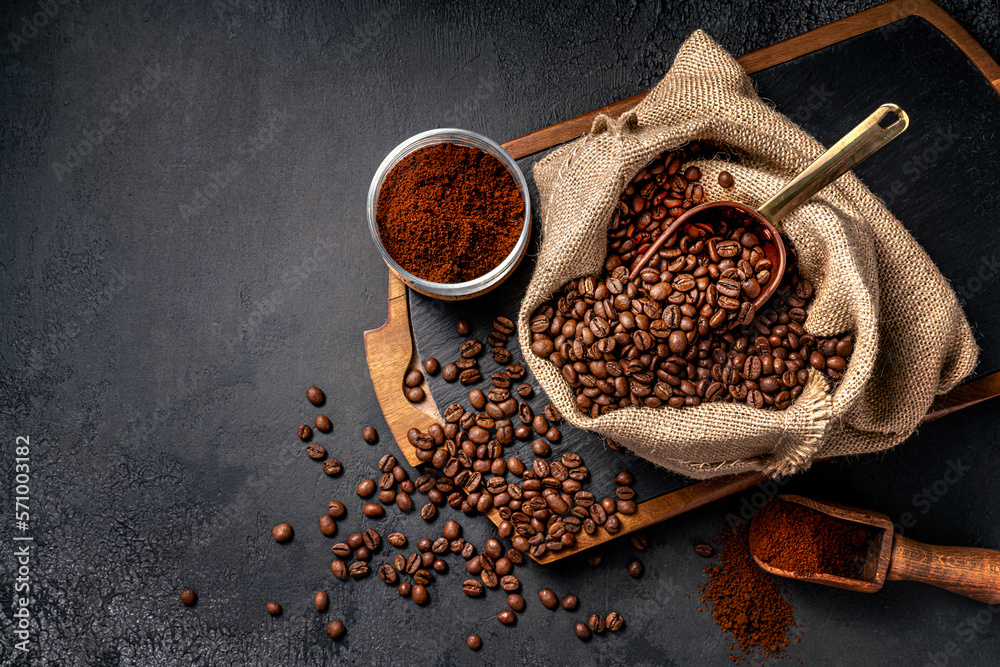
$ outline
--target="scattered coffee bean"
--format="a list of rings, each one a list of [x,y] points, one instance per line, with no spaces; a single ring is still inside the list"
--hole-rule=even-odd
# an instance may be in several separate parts
[[[478,580],[472,579],[468,579],[463,582],[463,592],[470,597],[476,597],[482,594],[484,589],[483,584]]]
[[[441,378],[448,382],[454,382],[458,378],[459,370],[455,363],[448,363],[443,366],[441,370]]]
[[[471,322],[467,319],[462,318],[458,321],[456,325],[456,330],[459,335],[463,336],[467,336],[471,333],[472,329]]]
[[[306,392],[307,399],[314,405],[319,406],[324,402],[325,398],[324,393],[317,386],[310,386]]]
[[[297,430],[297,434],[300,439],[304,441],[309,439],[312,435],[312,430],[309,425],[305,424],[301,424]]]
[[[282,523],[275,526],[272,530],[272,535],[275,541],[280,543],[289,540],[293,535],[292,527],[287,523]]]
[[[417,403],[423,401],[425,397],[425,393],[421,387],[410,388],[407,392],[407,397],[410,402]]]
[[[363,535],[364,545],[371,551],[375,551],[381,546],[381,539],[377,530],[373,528],[368,528]]]
[[[431,358],[426,359],[423,364],[425,372],[429,375],[433,376],[437,373],[440,367],[438,360],[433,357],[429,357]]]
[[[498,620],[502,623],[506,625],[513,625],[516,621],[516,617],[515,613],[511,610],[507,609],[500,612],[497,616]]]
[[[605,628],[605,621],[604,617],[598,614],[594,614],[589,618],[588,625],[589,629],[595,634],[599,634],[603,632]]]
[[[643,563],[637,559],[632,559],[628,564],[628,574],[634,578],[638,578],[642,576],[644,570]]]
[[[180,593],[180,598],[183,604],[187,606],[191,606],[195,604],[197,600],[197,595],[193,589],[185,589]]]
[[[580,622],[575,623],[575,633],[578,638],[584,641],[588,641],[591,637],[591,633],[590,629],[586,623]]]
[[[337,530],[337,525],[334,519],[328,514],[324,514],[319,519],[318,523],[320,532],[324,535],[329,537],[335,534]]]
[[[387,541],[393,546],[398,548],[403,547],[407,544],[407,540],[406,536],[402,533],[396,532],[392,532],[387,537]]]
[[[369,444],[373,444],[377,442],[378,438],[377,433],[374,427],[367,425],[362,430],[362,437],[365,442]]]
[[[457,522],[453,520],[449,520],[444,527],[442,533],[445,538],[450,541],[459,538],[461,534],[461,525]]]
[[[333,458],[329,458],[322,462],[322,468],[325,473],[331,476],[339,475],[343,469],[341,462]]]
[[[520,581],[515,575],[508,574],[503,576],[500,582],[501,587],[504,591],[511,592],[517,591],[520,587]]]
[[[318,591],[314,596],[313,604],[317,612],[324,612],[328,607],[328,594],[324,591]]]
[[[594,554],[587,557],[587,561],[588,565],[592,567],[599,566],[603,561],[603,554]]]
[[[357,495],[362,498],[368,498],[375,494],[376,484],[373,479],[368,478],[361,481],[356,488]]]
[[[616,612],[610,612],[606,618],[606,625],[607,629],[613,632],[616,632],[622,628],[624,624],[624,619]]]
[[[694,549],[697,555],[706,558],[710,558],[714,555],[715,551],[714,547],[712,545],[704,543],[700,543],[695,546]]]
[[[364,561],[355,561],[349,566],[348,571],[349,575],[356,580],[359,579],[366,578],[370,573],[370,566]]]
[[[324,433],[332,431],[332,424],[330,420],[327,416],[323,415],[318,415],[315,420],[315,425],[316,429]]]
[[[346,506],[339,501],[330,501],[328,504],[328,514],[335,519],[339,519],[346,515]]]
[[[549,609],[555,609],[559,604],[559,599],[552,590],[546,588],[539,591],[538,595],[539,599],[544,606]]]
[[[355,558],[360,561],[366,561],[370,560],[371,554],[370,550],[365,546],[359,546],[355,551]]]
[[[721,187],[726,189],[730,188],[734,185],[735,181],[734,177],[727,171],[721,171],[718,176],[718,182]]]
[[[482,646],[482,640],[480,636],[475,634],[471,634],[466,641],[468,647],[474,651],[479,650]]]
[[[335,559],[331,562],[330,567],[331,573],[340,580],[346,580],[348,576],[348,572],[346,562],[340,559]]]
[[[347,537],[347,543],[351,549],[356,549],[364,545],[363,535],[360,533],[354,533]]]
[[[342,622],[338,620],[334,620],[327,624],[326,629],[327,634],[333,639],[336,640],[340,639],[346,632],[346,628]]]
[[[384,516],[384,510],[382,506],[376,503],[369,502],[364,504],[362,511],[364,515],[370,518],[380,518]]]
[[[491,588],[495,588],[498,586],[499,580],[495,572],[496,571],[484,569],[480,574],[481,580],[486,587]]]
[[[312,459],[319,460],[325,457],[326,452],[324,447],[315,443],[310,443],[312,444],[307,445],[306,450],[307,455]]]
[[[332,552],[339,557],[343,558],[349,556],[354,549],[348,544],[343,542],[335,543],[331,548]]]
[[[397,591],[401,596],[405,597],[409,597],[411,594],[411,588],[412,586],[410,582],[404,582],[406,581],[400,583],[397,587]]]
[[[641,550],[645,550],[649,544],[649,540],[647,536],[643,533],[635,533],[630,538],[631,542],[636,549]]]
[[[474,384],[481,380],[481,375],[478,369],[474,368],[470,368],[462,371],[459,375],[459,380],[461,384],[466,385]]]
[[[267,613],[273,616],[279,615],[282,610],[280,604],[274,601],[266,602],[266,609]]]
[[[378,573],[381,580],[388,585],[395,584],[398,576],[397,571],[391,564],[384,564],[379,567]]]
[[[411,369],[406,375],[404,379],[404,383],[406,387],[413,388],[420,386],[424,379],[423,375],[419,369]]]
[[[579,601],[577,595],[569,595],[563,599],[561,605],[564,610],[569,611],[573,611],[577,608]]]
[[[437,514],[437,508],[431,501],[421,508],[420,513],[421,518],[428,522],[433,520]]]
[[[424,605],[430,600],[425,586],[420,584],[413,584],[411,591],[411,598],[419,605]]]

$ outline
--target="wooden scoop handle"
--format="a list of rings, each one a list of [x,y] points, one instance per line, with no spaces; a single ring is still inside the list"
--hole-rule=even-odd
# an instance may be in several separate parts
[[[886,580],[909,580],[927,583],[982,602],[993,604],[1000,602],[1000,551],[980,548],[927,545],[895,534],[891,558]]]

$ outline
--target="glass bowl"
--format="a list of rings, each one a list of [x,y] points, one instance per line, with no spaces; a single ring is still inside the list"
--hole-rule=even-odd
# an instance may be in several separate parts
[[[472,298],[486,293],[498,286],[515,271],[526,251],[531,230],[531,204],[526,181],[523,173],[510,154],[497,143],[482,135],[462,129],[443,128],[426,131],[411,137],[400,144],[388,154],[376,172],[369,188],[367,214],[370,233],[383,259],[390,269],[398,274],[406,285],[420,293],[435,298],[446,300],[459,300]],[[415,151],[428,146],[441,143],[448,143],[477,148],[496,157],[503,164],[514,179],[522,195],[524,204],[524,216],[521,233],[512,251],[494,268],[487,273],[472,280],[458,283],[439,283],[425,280],[405,270],[389,255],[380,238],[376,221],[377,201],[385,178],[400,161]]]

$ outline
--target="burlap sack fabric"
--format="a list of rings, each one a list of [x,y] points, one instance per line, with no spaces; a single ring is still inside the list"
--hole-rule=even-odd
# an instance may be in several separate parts
[[[826,149],[759,98],[742,67],[703,31],[697,31],[683,44],[668,74],[636,108],[616,120],[599,115],[589,134],[553,152],[533,167],[541,203],[542,239],[537,265],[518,315],[519,340],[525,359],[546,393],[572,424],[610,438],[656,464],[696,479],[749,471],[786,475],[808,467],[816,457],[858,454],[890,448],[910,436],[936,395],[952,388],[974,368],[979,353],[967,321],[950,286],[912,236],[852,173],[845,175],[786,217],[779,226],[798,253],[801,273],[816,286],[804,327],[818,337],[854,331],[856,345],[843,379],[836,387],[815,370],[800,398],[784,411],[757,410],[741,403],[709,403],[683,408],[628,407],[593,419],[577,411],[573,392],[553,364],[530,353],[529,316],[568,280],[585,275],[601,276],[606,252],[606,228],[623,187],[657,154],[696,139],[724,147],[739,157],[739,164],[698,160],[707,201],[729,199],[759,206]],[[735,176],[736,186],[723,193],[716,180],[723,166]]]

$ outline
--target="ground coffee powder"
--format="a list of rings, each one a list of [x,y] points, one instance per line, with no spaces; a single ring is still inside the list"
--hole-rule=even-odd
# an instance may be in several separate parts
[[[861,580],[868,547],[876,535],[871,528],[862,524],[842,520],[796,503],[774,498],[765,505],[754,518],[749,534],[750,551],[761,561],[779,569],[803,575],[820,573]]]
[[[501,263],[514,248],[522,232],[524,213],[524,202],[514,178],[497,158],[479,149],[450,143],[442,143],[421,148],[401,160],[386,177],[378,197],[376,219],[379,236],[389,255],[405,270],[425,280],[440,283],[457,283],[472,280],[487,273]]]
[[[792,606],[784,597],[776,581],[753,562],[748,545],[748,526],[740,525],[734,530],[727,530],[719,542],[718,562],[705,570],[710,580],[701,590],[703,603],[711,605],[713,617],[720,628],[734,635],[730,656],[736,663],[757,652],[759,658],[775,658],[782,655],[789,642],[789,629],[796,625]]]

